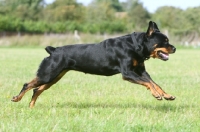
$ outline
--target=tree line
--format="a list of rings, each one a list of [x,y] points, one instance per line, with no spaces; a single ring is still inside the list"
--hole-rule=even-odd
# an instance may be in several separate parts
[[[193,8],[189,8],[185,10],[178,8],[170,6],[164,6],[157,9],[155,13],[149,13],[147,9],[145,9],[142,3],[138,0],[128,0],[125,2],[119,2],[119,0],[94,0],[87,6],[82,5],[84,4],[79,3],[75,0],[56,0],[52,3],[48,4],[43,0],[0,0],[0,32],[14,32],[37,33],[59,33],[72,32],[75,30],[86,33],[112,33],[123,32],[142,31],[146,30],[149,19],[150,20],[156,21],[160,28],[165,29],[174,35],[179,36],[183,35],[192,40],[195,36],[199,36],[200,30],[200,25],[199,27],[200,19],[200,6]]]

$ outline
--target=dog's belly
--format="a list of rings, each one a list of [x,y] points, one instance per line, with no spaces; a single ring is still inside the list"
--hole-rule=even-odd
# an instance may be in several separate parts
[[[110,76],[120,73],[118,68],[116,67],[100,67],[96,66],[98,67],[92,66],[85,66],[87,67],[83,66],[77,66],[72,68],[69,70],[73,70],[82,72],[90,74],[101,75],[106,76]]]

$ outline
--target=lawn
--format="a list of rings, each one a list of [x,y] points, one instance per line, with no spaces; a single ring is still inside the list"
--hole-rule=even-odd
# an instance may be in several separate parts
[[[166,62],[156,59],[151,59],[145,62],[147,70],[155,82],[156,82],[168,93],[176,96],[176,100],[172,101],[157,101],[145,87],[122,80],[122,76],[120,74],[110,77],[98,76],[72,71],[68,72],[59,82],[41,95],[38,99],[34,108],[30,109],[28,105],[32,95],[32,90],[28,92],[20,102],[16,103],[10,101],[13,96],[18,94],[25,82],[28,82],[35,77],[35,73],[41,60],[48,55],[43,48],[0,48],[0,102],[0,132],[65,132],[152,132],[200,132],[200,50],[196,49],[177,49],[176,53],[170,56],[170,60]]]

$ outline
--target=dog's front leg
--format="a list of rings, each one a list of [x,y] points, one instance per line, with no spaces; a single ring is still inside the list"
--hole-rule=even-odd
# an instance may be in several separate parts
[[[167,100],[174,100],[175,98],[175,97],[171,95],[166,93],[163,89],[152,80],[149,74],[145,71],[144,71],[142,75],[144,77],[148,79],[149,81],[150,79],[150,83],[153,84],[154,87],[159,94]]]
[[[159,100],[162,100],[162,96],[163,97],[168,100],[173,100],[176,98],[166,93],[153,81],[149,75],[145,70],[144,68],[141,72],[140,70],[141,74],[138,74],[138,72],[131,70],[126,69],[125,72],[122,73],[123,77],[123,79],[129,81],[133,83],[139,84],[144,86],[148,88],[146,89],[149,89],[154,97]]]
[[[133,71],[128,71],[127,73],[123,74],[123,79],[129,81],[133,83],[139,84],[144,86],[148,88],[147,89],[151,91],[152,94],[156,99],[161,100],[162,100],[162,97],[156,89],[155,86],[150,82],[152,81],[147,78],[139,75]]]

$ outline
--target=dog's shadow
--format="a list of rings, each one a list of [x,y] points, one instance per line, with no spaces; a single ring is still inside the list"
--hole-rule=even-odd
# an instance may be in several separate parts
[[[133,108],[149,109],[157,111],[166,112],[170,112],[168,111],[174,112],[179,111],[183,109],[188,109],[192,107],[192,108],[195,106],[191,105],[179,104],[169,103],[171,102],[157,104],[153,104],[146,102],[136,102],[123,104],[119,103],[93,103],[87,102],[89,103],[77,102],[67,102],[63,104],[59,104],[54,105],[54,107],[67,108],[88,109],[86,108],[120,108],[122,109],[131,108],[135,109]]]

